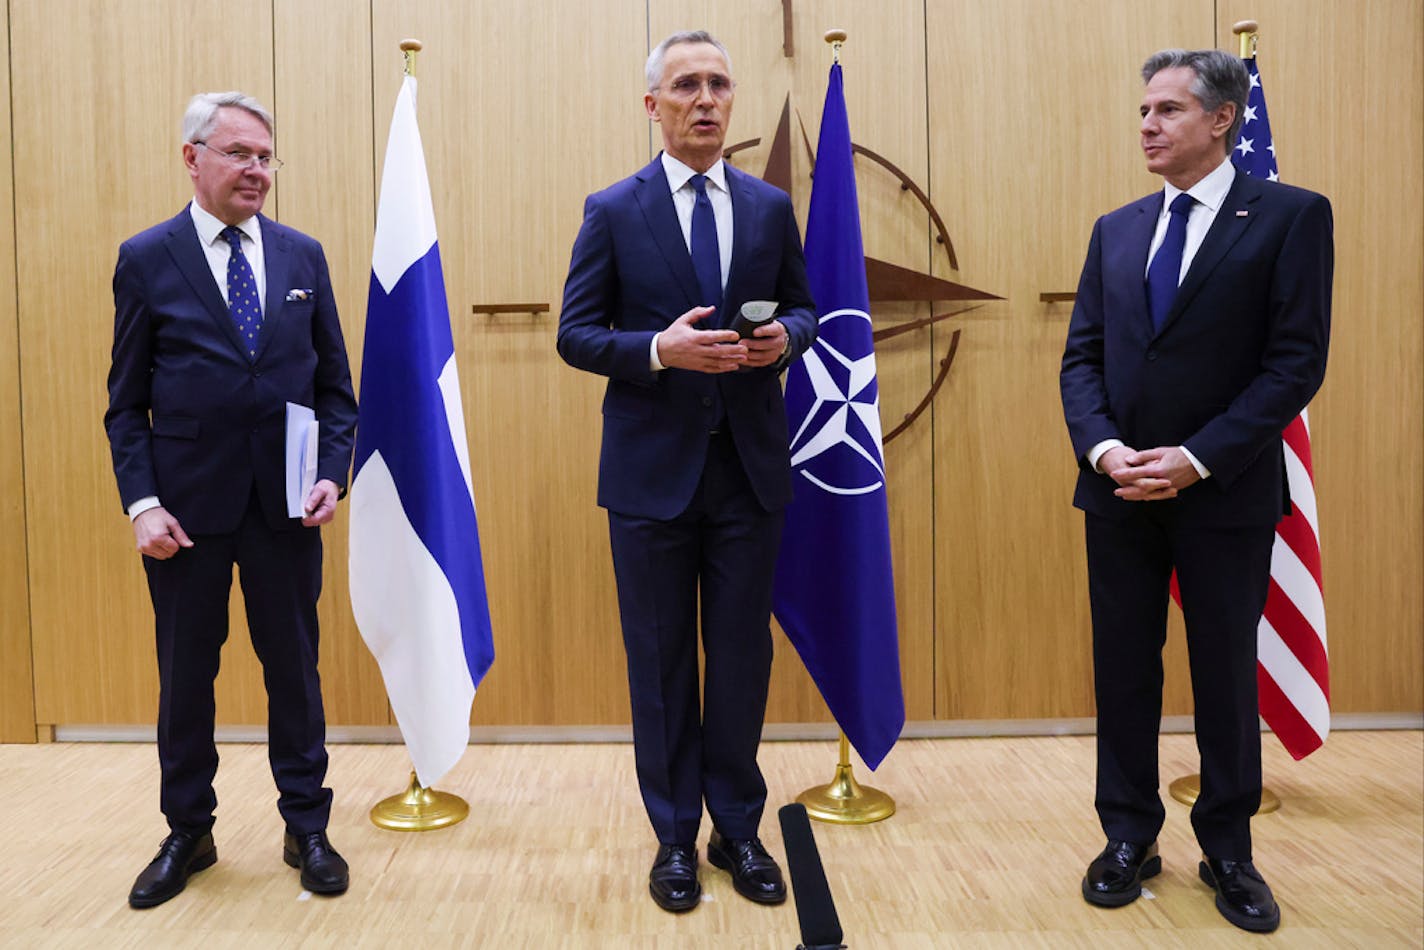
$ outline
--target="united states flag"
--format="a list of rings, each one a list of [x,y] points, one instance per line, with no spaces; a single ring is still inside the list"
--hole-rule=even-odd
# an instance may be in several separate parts
[[[1307,414],[1304,410],[1283,432],[1292,513],[1279,522],[1272,555],[1270,591],[1258,629],[1258,679],[1260,714],[1293,757],[1299,760],[1321,746],[1330,730],[1328,656],[1318,526]],[[1255,57],[1244,59],[1251,81],[1244,122],[1231,158],[1241,173],[1274,181],[1278,178],[1275,150],[1268,121],[1265,100]]]

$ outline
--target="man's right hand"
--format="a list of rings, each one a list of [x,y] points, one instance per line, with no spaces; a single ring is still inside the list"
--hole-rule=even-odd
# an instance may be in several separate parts
[[[1144,477],[1136,470],[1138,451],[1126,446],[1117,446],[1102,454],[1097,466],[1120,486],[1113,494],[1127,501],[1146,501],[1163,500],[1177,496],[1177,492],[1169,479]]]
[[[194,544],[186,534],[177,520],[162,507],[155,507],[140,513],[132,522],[138,551],[147,556],[161,560],[170,558],[181,548],[190,548]]]
[[[748,350],[734,330],[699,330],[693,325],[715,312],[714,307],[696,307],[681,315],[665,330],[659,334],[657,342],[658,359],[665,367],[686,369],[699,372],[716,374],[736,371],[746,363]]]

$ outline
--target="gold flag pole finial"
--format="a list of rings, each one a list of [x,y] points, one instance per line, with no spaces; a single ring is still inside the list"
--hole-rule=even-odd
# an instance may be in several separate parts
[[[845,30],[837,29],[828,30],[824,35],[824,40],[832,46],[833,64],[839,64],[840,60],[840,52],[843,45],[846,42],[848,34]]]
[[[1240,55],[1242,59],[1255,58],[1257,51],[1258,32],[1259,28],[1256,20],[1243,20],[1236,22],[1233,26],[1233,33],[1239,37],[1240,47]]]
[[[422,41],[414,39],[405,39],[399,44],[404,56],[404,75],[412,77],[416,76],[416,55],[423,47]]]

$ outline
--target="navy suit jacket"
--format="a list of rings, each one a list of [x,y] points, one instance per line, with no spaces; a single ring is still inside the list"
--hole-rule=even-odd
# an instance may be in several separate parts
[[[1072,444],[1081,468],[1073,503],[1087,512],[1111,518],[1127,518],[1137,504],[1116,498],[1112,479],[1090,471],[1085,454],[1099,442],[1116,437],[1133,449],[1183,445],[1211,471],[1211,477],[1163,503],[1203,525],[1274,524],[1288,508],[1281,432],[1318,390],[1326,368],[1333,268],[1332,214],[1328,200],[1314,192],[1248,177],[1239,171],[1183,282],[1161,330],[1154,332],[1146,298],[1147,255],[1162,206],[1161,191],[1101,217],[1095,225],[1077,294],[1059,380]]]
[[[789,356],[776,365],[717,376],[673,368],[654,373],[649,365],[652,336],[701,302],[697,280],[660,158],[637,173],[588,198],[566,281],[557,342],[559,354],[573,366],[609,377],[604,400],[598,504],[620,514],[666,520],[685,510],[701,477],[719,398],[739,455],[760,505],[769,512],[789,504],[791,493],[787,422],[778,371],[812,344],[818,328],[790,198],[781,190],[726,165],[733,210],[733,248],[722,309],[701,326],[723,326],[750,299],[778,300],[778,318],[789,335]]]
[[[322,248],[315,240],[261,216],[266,282],[263,323],[255,359],[249,357],[206,260],[188,208],[173,218],[122,243],[113,280],[116,313],[108,408],[104,418],[122,505],[153,494],[189,534],[227,533],[237,529],[255,488],[267,523],[275,529],[300,527],[300,520],[287,518],[285,496],[285,402],[290,401],[313,407],[320,425],[318,476],[345,488],[353,449],[356,408],[345,347]],[[307,291],[304,299],[288,299],[291,290]]]

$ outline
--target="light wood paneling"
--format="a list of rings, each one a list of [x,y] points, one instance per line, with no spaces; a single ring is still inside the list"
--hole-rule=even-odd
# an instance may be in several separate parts
[[[14,168],[18,232],[26,236],[19,250],[19,319],[25,432],[26,504],[38,722],[152,722],[157,694],[151,607],[131,530],[121,510],[101,425],[113,324],[111,278],[119,242],[177,212],[192,194],[179,154],[181,112],[195,91],[241,88],[270,103],[272,69],[270,7],[244,8],[242,29],[235,29],[230,8],[180,2],[110,5],[71,0],[37,0],[10,4],[12,43],[37,67],[13,72]],[[266,721],[260,686],[242,691],[242,721]],[[256,663],[229,649],[227,666]]]
[[[1040,291],[1074,291],[1094,218],[1158,186],[1143,169],[1136,143],[1140,61],[1155,48],[1211,43],[1212,7],[1209,0],[1167,5],[1120,0],[1056,6],[1025,0],[989,4],[944,0],[928,5],[931,189],[955,237],[963,279],[1009,298],[965,317],[959,359],[935,410],[937,719],[1084,716],[1092,710],[1091,658],[1081,517],[1069,504],[1076,470],[1060,411],[1057,377],[1071,304],[1039,304]]]
[[[795,906],[756,907],[734,893],[728,875],[704,863],[699,873],[706,901],[685,916],[663,913],[647,896],[646,874],[655,846],[638,798],[631,745],[502,746],[473,748],[441,784],[470,802],[470,819],[445,830],[415,835],[383,832],[365,817],[370,804],[398,790],[404,750],[386,746],[335,746],[328,778],[335,791],[330,838],[351,864],[351,890],[339,899],[303,899],[297,875],[277,857],[281,830],[263,746],[224,745],[216,784],[222,805],[215,835],[220,860],[163,907],[137,914],[122,906],[124,895],[165,829],[152,807],[158,782],[151,745],[59,745],[0,748],[0,816],[7,820],[6,861],[0,865],[0,938],[7,946],[51,948],[284,947],[315,945],[374,950],[395,946],[540,950],[780,950],[797,945]],[[1247,936],[1223,921],[1195,870],[1199,855],[1186,808],[1170,800],[1160,844],[1164,868],[1141,900],[1116,911],[1093,907],[1080,897],[1080,875],[1102,843],[1092,802],[1092,736],[904,741],[874,777],[900,806],[893,818],[870,826],[815,825],[814,832],[847,943],[858,950],[1193,948],[1417,948],[1424,937],[1424,854],[1419,847],[1424,743],[1418,732],[1338,734],[1323,751],[1296,765],[1278,746],[1267,746],[1265,762],[1286,807],[1254,821],[1255,860],[1282,905],[1283,927],[1273,936]],[[828,743],[773,743],[761,750],[772,808],[824,775]],[[1162,740],[1162,763],[1169,774],[1195,762],[1193,739],[1178,734]],[[69,823],[32,821],[26,808],[36,787]],[[769,807],[761,837],[778,860],[786,852]]]
[[[1247,17],[1258,20],[1262,31],[1258,57],[1282,180],[1328,195],[1335,215],[1336,269],[1330,361],[1325,383],[1310,409],[1331,661],[1332,707],[1337,711],[1414,711],[1424,706],[1424,383],[1424,113],[1424,48],[1424,7],[1413,0],[1381,0],[1360,6],[1278,0],[1221,0],[1219,45],[1235,50],[1229,25]]]
[[[378,140],[383,153],[389,116],[373,124],[371,31],[368,7],[340,0],[282,0],[274,6],[276,149],[285,162],[268,208],[281,221],[321,240],[331,273],[354,379],[358,379],[371,267],[375,213],[373,151]],[[322,684],[328,722],[348,724],[386,724],[392,722],[379,670],[361,638],[351,615],[348,579],[348,505],[341,504],[334,523],[323,530],[324,562],[323,592],[319,604]],[[399,50],[380,50],[382,65],[399,67]],[[265,712],[261,717],[226,721],[265,722]],[[263,695],[259,680],[248,687]]]
[[[20,364],[18,341],[14,208],[11,149],[0,147],[0,605],[0,717],[0,742],[34,742],[35,725],[26,549],[24,491],[23,487]],[[0,128],[4,142],[11,142],[10,51],[7,22],[0,25]]]
[[[564,276],[586,195],[638,169],[647,159],[640,77],[647,46],[643,3],[613,0],[560,6],[557,15],[530,17],[528,5],[513,0],[476,4],[453,0],[414,5],[383,0],[374,4],[373,35],[378,166],[399,81],[397,43],[404,36],[420,37],[420,123],[432,188],[470,442],[472,469],[497,658],[476,699],[473,719],[481,723],[606,723],[627,721],[626,683],[604,514],[594,503],[602,380],[563,365],[553,345]],[[547,315],[472,316],[473,303],[549,302]]]

